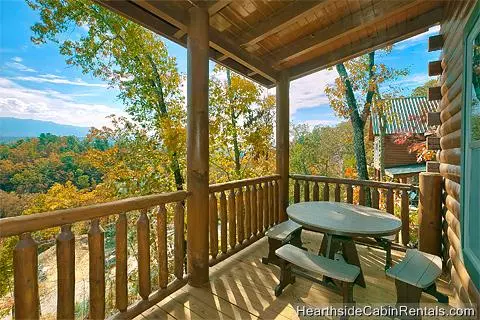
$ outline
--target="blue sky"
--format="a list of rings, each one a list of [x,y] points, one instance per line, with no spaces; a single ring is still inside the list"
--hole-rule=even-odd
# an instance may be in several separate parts
[[[30,41],[31,34],[30,27],[38,20],[38,16],[21,0],[1,0],[0,5],[1,22],[0,65],[0,116],[53,121],[58,123],[82,126],[99,126],[108,124],[106,117],[111,114],[124,115],[124,106],[116,97],[118,93],[117,89],[111,88],[91,75],[84,75],[79,69],[66,65],[64,57],[59,54],[57,46],[53,44],[35,45]],[[324,70],[292,82],[290,93],[291,118],[294,123],[323,124],[333,124],[341,121],[334,114],[323,91],[324,87],[336,77],[336,71]],[[395,68],[409,68],[410,75],[400,80],[396,85],[404,88],[404,93],[408,94],[412,89],[428,80],[427,69],[427,62],[438,59],[439,52],[427,53],[427,36],[438,33],[438,28],[432,28],[430,31],[396,44],[391,54],[381,56],[377,60]],[[169,53],[177,58],[178,67],[181,72],[186,72],[186,49],[166,40]],[[78,31],[68,35],[73,38],[78,37],[82,31]]]

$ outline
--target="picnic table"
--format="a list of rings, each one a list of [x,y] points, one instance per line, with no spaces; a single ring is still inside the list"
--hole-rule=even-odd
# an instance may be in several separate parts
[[[355,265],[360,268],[360,274],[355,283],[365,288],[366,286],[358,254],[353,238],[358,237],[371,237],[375,238],[397,234],[401,227],[401,220],[393,215],[387,213],[376,209],[359,205],[344,203],[321,201],[314,201],[312,202],[304,202],[291,205],[287,208],[287,214],[291,220],[298,223],[306,230],[323,233],[324,235],[320,248],[319,254],[334,260],[337,251],[341,254],[347,263]]]

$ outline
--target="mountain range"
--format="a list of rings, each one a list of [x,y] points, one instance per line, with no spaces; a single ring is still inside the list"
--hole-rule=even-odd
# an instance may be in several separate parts
[[[60,124],[54,122],[29,119],[22,119],[10,117],[0,117],[0,141],[7,142],[16,140],[20,138],[32,137],[36,137],[43,133],[48,133],[60,136],[68,136],[85,137],[90,129],[91,128]]]

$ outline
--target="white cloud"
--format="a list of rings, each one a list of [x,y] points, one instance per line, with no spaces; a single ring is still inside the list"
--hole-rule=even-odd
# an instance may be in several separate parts
[[[19,85],[10,80],[4,78],[0,78],[0,116],[7,117],[5,116],[27,119],[33,119],[57,122],[57,123],[81,126],[91,126],[100,127],[104,125],[110,125],[111,121],[105,117],[114,114],[121,116],[127,115],[124,112],[113,107],[101,104],[88,104],[75,102],[73,98],[75,95],[64,94],[53,90],[38,90],[26,88]]]
[[[395,44],[395,50],[403,50],[415,45],[416,45],[421,42],[426,42],[426,39],[430,36],[436,34],[438,34],[440,30],[440,26],[437,25],[432,27],[427,31],[402,41]]]
[[[15,62],[21,62],[24,60],[20,57],[17,56],[11,59]]]
[[[58,76],[51,74],[44,74],[46,75],[34,76],[21,76],[13,78],[16,80],[33,82],[40,83],[45,83],[62,84],[79,86],[94,87],[100,87],[105,88],[109,85],[102,83],[90,83],[86,82],[79,78],[72,80],[67,79],[63,77]]]
[[[336,125],[342,121],[340,119],[334,120],[326,120],[318,119],[315,119],[311,120],[307,120],[298,122],[300,123],[307,124],[311,130],[314,127],[319,125],[322,126],[332,126]]]
[[[396,80],[391,84],[393,85],[404,88],[412,88],[423,85],[423,84],[432,78],[427,75],[429,74],[422,73],[419,73],[410,75],[398,80]]]
[[[21,62],[21,58],[17,57],[16,57],[12,59],[14,61],[12,62],[7,62],[5,65],[9,68],[18,70],[24,72],[36,72],[36,70],[28,67],[14,59],[19,58]]]
[[[290,87],[290,114],[294,114],[298,109],[305,108],[310,108],[317,107],[321,105],[330,104],[324,91],[328,84],[333,84],[335,79],[339,75],[333,70],[322,70],[291,82]]]

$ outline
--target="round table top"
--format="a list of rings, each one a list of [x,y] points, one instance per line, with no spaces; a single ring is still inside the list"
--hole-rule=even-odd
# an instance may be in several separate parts
[[[374,237],[378,237],[392,235],[399,231],[401,227],[401,220],[393,215],[387,213],[376,209],[363,206],[344,203],[320,201],[303,202],[290,205],[287,209],[287,213],[290,219],[302,225],[305,229],[319,232],[351,237],[365,236]]]

